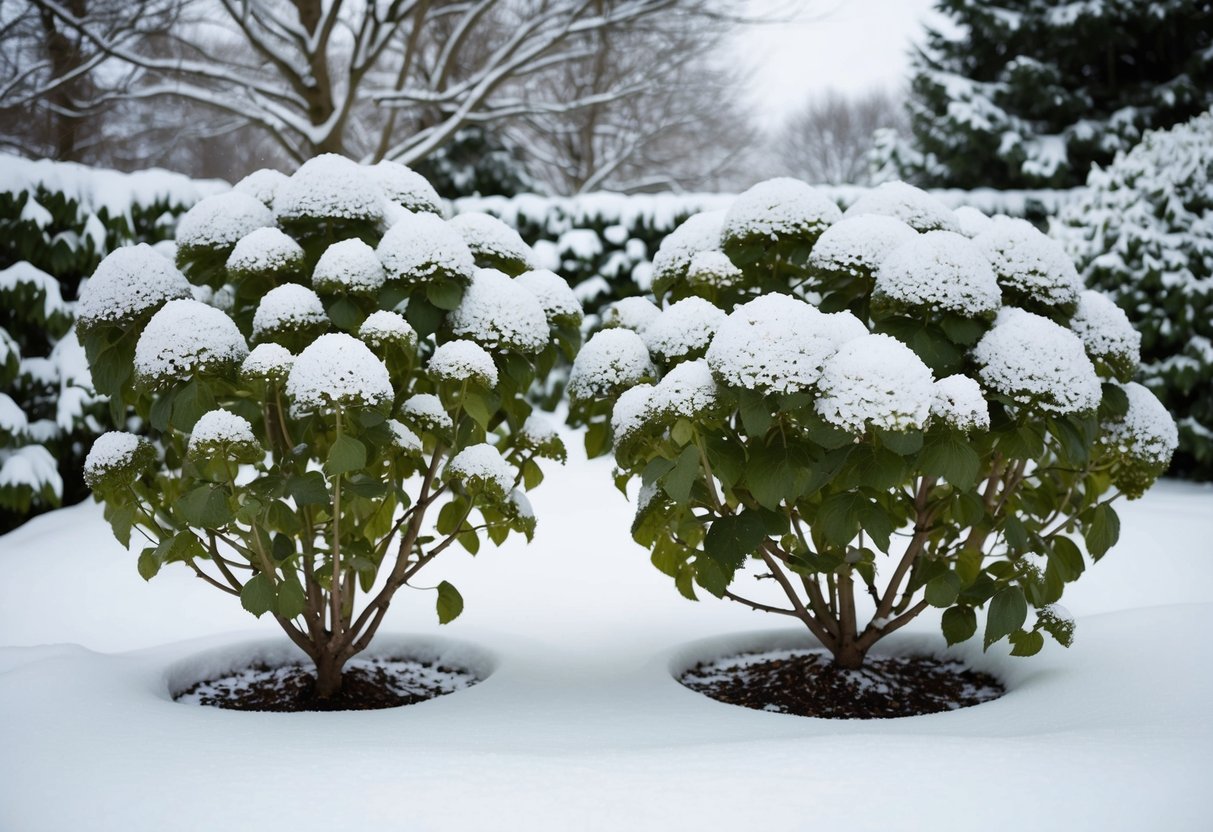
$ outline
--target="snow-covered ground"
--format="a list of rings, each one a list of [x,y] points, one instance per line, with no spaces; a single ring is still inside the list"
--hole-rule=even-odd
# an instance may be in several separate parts
[[[257,620],[180,568],[144,583],[91,504],[37,518],[0,541],[0,699],[0,831],[15,832],[289,829],[897,829],[1208,829],[1213,816],[1208,774],[1213,768],[1213,653],[1207,636],[1213,621],[1213,488],[1164,481],[1142,501],[1122,506],[1123,542],[1069,590],[1064,602],[1078,617],[1076,645],[1023,660],[966,647],[961,654],[1009,683],[1006,697],[968,710],[885,722],[821,721],[748,710],[714,702],[677,685],[670,672],[734,649],[793,645],[804,638],[778,621],[722,601],[685,602],[627,535],[631,508],[612,486],[607,460],[586,463],[570,440],[573,460],[531,495],[540,523],[534,544],[483,549],[476,558],[454,550],[423,573],[428,586],[447,579],[459,586],[468,606],[456,623],[438,627],[431,592],[408,594],[394,605],[384,632],[417,635],[425,651],[453,651],[490,678],[471,689],[401,710],[340,714],[250,714],[175,704],[168,688],[216,659],[196,660],[204,651],[277,638],[273,622]],[[891,650],[939,643],[933,621],[916,622]],[[380,639],[387,652],[401,641],[392,634]]]

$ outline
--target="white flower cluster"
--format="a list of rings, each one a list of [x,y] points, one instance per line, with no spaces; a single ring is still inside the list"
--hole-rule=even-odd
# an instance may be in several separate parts
[[[953,211],[959,227],[959,233],[971,239],[976,237],[990,228],[993,223],[992,219],[980,210],[971,206],[960,206]]]
[[[156,457],[150,443],[146,439],[124,431],[108,431],[95,440],[84,462],[83,475],[88,487],[96,489],[108,483],[129,483],[135,480],[143,468]]]
[[[684,275],[695,255],[702,251],[718,249],[721,243],[722,228],[725,216],[725,211],[711,211],[694,214],[663,239],[652,261],[653,271],[656,278],[674,280]]]
[[[76,310],[78,325],[82,330],[102,325],[125,323],[171,300],[191,298],[191,286],[174,265],[147,245],[142,244],[118,248],[101,261],[91,278],[84,284]]]
[[[815,410],[827,423],[853,433],[861,433],[870,427],[899,431],[924,428],[928,422],[935,396],[934,382],[931,371],[911,349],[893,337],[882,334],[868,334],[848,341],[824,362],[818,387],[819,395],[815,402]]]
[[[252,333],[254,340],[268,340],[280,335],[326,328],[330,322],[319,296],[312,290],[299,284],[287,283],[269,290],[261,299],[255,311],[252,324]]]
[[[548,343],[550,336],[547,314],[534,295],[505,274],[495,269],[479,269],[475,273],[458,306],[447,318],[447,323],[456,335],[469,338],[487,349],[532,354],[541,351]]]
[[[971,317],[985,316],[995,312],[1001,306],[1001,292],[990,264],[973,242],[957,233],[949,231],[932,231],[920,235],[898,247],[882,261],[877,271],[873,298],[912,310],[918,309],[941,310]]]
[[[358,334],[361,339],[373,347],[389,344],[400,346],[407,349],[416,347],[418,340],[417,333],[400,313],[384,310],[378,310],[368,315],[359,328]]]
[[[246,194],[259,200],[268,208],[273,209],[275,196],[278,190],[289,178],[285,173],[272,169],[261,169],[248,174],[233,187],[234,191]]]
[[[496,387],[499,378],[497,368],[491,355],[476,342],[468,340],[453,340],[438,346],[432,355],[427,366],[430,376],[439,381],[456,382],[471,381],[485,388]]]
[[[294,361],[294,356],[285,348],[275,343],[263,343],[255,346],[241,364],[241,376],[249,379],[270,380],[281,383],[286,380]]]
[[[226,269],[233,274],[242,272],[252,274],[273,273],[302,268],[304,258],[303,248],[292,238],[277,228],[271,227],[264,227],[255,230],[241,238],[236,244],[226,262]]]
[[[653,302],[643,297],[636,296],[621,299],[610,304],[603,312],[603,324],[605,328],[621,327],[639,333],[654,320],[658,317],[661,311]]]
[[[694,254],[687,268],[687,281],[689,285],[713,288],[726,288],[738,285],[744,274],[721,250],[704,250]]]
[[[221,409],[216,409],[202,415],[192,429],[187,448],[187,454],[194,459],[209,459],[217,457],[251,459],[251,454],[260,452],[260,446],[253,432],[252,426],[248,420],[240,416]]]
[[[403,402],[401,406],[401,417],[424,432],[433,431],[448,431],[453,429],[454,423],[437,396],[432,394],[416,394]]]
[[[1089,356],[1094,359],[1117,363],[1125,376],[1133,374],[1140,361],[1141,334],[1133,328],[1126,313],[1110,299],[1098,291],[1086,290],[1079,294],[1077,308],[1068,326],[1082,341]]]
[[[722,228],[722,240],[726,246],[734,242],[816,234],[842,217],[842,213],[836,204],[817,190],[798,180],[789,178],[776,178],[756,184],[736,198],[726,213]]]
[[[505,499],[513,489],[515,472],[495,447],[486,443],[482,443],[464,448],[451,459],[446,468],[446,477],[460,481],[468,488],[483,487],[498,499]]]
[[[401,163],[383,159],[370,169],[371,178],[381,187],[387,199],[409,211],[442,214],[442,200],[427,179]]]
[[[274,217],[269,208],[256,197],[236,191],[208,196],[194,205],[179,219],[176,229],[176,242],[180,249],[204,248],[222,249],[234,246],[240,239],[259,228],[274,226]]]
[[[952,427],[967,432],[977,430],[984,431],[990,428],[989,408],[977,381],[966,376],[957,374],[946,377],[934,382],[934,396],[931,406],[931,413],[933,417],[942,421]]]
[[[811,269],[821,273],[840,273],[857,276],[870,277],[887,257],[898,247],[915,239],[917,233],[899,218],[876,214],[858,214],[846,218],[830,226],[814,244],[808,263]]]
[[[461,237],[475,258],[494,268],[500,268],[504,263],[529,268],[533,259],[533,254],[516,230],[494,216],[479,212],[466,212],[454,216],[449,223]]]
[[[420,456],[423,450],[423,445],[421,439],[413,430],[393,418],[386,423],[391,431],[394,444],[407,456]]]
[[[189,378],[198,373],[221,374],[239,365],[248,354],[247,344],[232,319],[220,310],[191,299],[170,300],[154,314],[137,341],[134,357],[135,376],[143,383],[158,386]]]
[[[650,353],[668,363],[674,362],[706,349],[716,331],[726,318],[725,312],[700,297],[689,297],[675,303],[664,310],[639,333]]]
[[[1101,426],[1103,433],[1102,441],[1128,457],[1150,465],[1164,467],[1168,464],[1178,444],[1178,432],[1174,419],[1154,394],[1147,388],[1135,382],[1130,382],[1122,386],[1129,403],[1127,411],[1121,420],[1103,422]]]
[[[1081,285],[1076,268],[1060,244],[1048,237],[1024,219],[999,217],[992,221],[989,228],[975,237],[973,242],[986,256],[992,265],[1000,286],[1012,296],[1026,298],[1049,307],[1070,306],[1076,301]]]
[[[389,279],[398,280],[410,285],[421,284],[444,278],[451,277],[465,283],[470,281],[476,269],[472,253],[457,231],[435,214],[405,212],[385,233],[378,246],[377,253]]]
[[[568,384],[568,392],[575,399],[587,399],[611,396],[654,376],[656,371],[644,342],[638,334],[629,329],[614,328],[602,330],[594,335],[583,345],[574,362]]]
[[[392,400],[393,392],[387,368],[361,341],[345,333],[328,333],[320,336],[299,353],[287,378],[286,393],[297,413],[326,412],[341,407],[376,406]]]
[[[330,153],[317,156],[305,161],[294,174],[277,188],[273,201],[275,217],[281,221],[316,219],[333,219],[378,222],[384,215],[384,193],[366,168],[342,156]]]
[[[582,306],[575,293],[564,278],[546,269],[527,271],[515,278],[515,283],[530,292],[539,302],[544,311],[550,325],[565,324],[576,326],[580,324],[583,316]]]
[[[712,410],[720,403],[718,386],[707,363],[701,359],[679,364],[666,373],[652,389],[648,397],[647,408],[652,417],[664,420],[673,420],[679,417],[695,418]]]
[[[313,286],[319,291],[336,294],[343,293],[374,295],[386,281],[386,272],[374,249],[362,240],[354,238],[334,243],[326,248],[315,265],[312,276]]]
[[[921,232],[940,230],[960,232],[960,225],[955,215],[941,201],[920,189],[900,181],[889,181],[866,192],[847,209],[845,216],[849,218],[862,215],[873,214],[898,218],[915,230]]]

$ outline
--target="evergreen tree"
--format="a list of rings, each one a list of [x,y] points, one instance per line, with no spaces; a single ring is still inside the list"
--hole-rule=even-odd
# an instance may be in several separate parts
[[[926,47],[915,55],[910,103],[911,142],[885,148],[883,162],[890,168],[925,185],[944,187],[1052,188],[1082,186],[1093,163],[1106,166],[1117,152],[1135,145],[1146,129],[1165,128],[1189,118],[1213,105],[1213,3],[1208,0],[1085,0],[1067,3],[1054,0],[939,0],[936,7],[954,26],[929,30]]]

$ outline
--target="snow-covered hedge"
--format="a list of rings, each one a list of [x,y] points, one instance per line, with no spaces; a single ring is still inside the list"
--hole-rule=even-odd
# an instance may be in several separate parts
[[[581,310],[568,284],[552,272],[533,270],[533,254],[511,229],[488,215],[447,223],[430,184],[402,164],[362,165],[326,154],[304,163],[290,178],[264,171],[192,207],[178,222],[176,265],[148,245],[117,250],[101,263],[81,295],[78,328],[98,390],[135,411],[139,433],[108,432],[93,445],[84,469],[120,542],[128,544],[135,529],[151,543],[138,558],[139,572],[149,580],[166,563],[182,562],[259,616],[268,612],[317,665],[317,698],[338,694],[344,664],[369,644],[395,594],[436,556],[456,542],[474,554],[485,534],[498,545],[513,531],[530,537],[536,523],[524,491],[542,481],[538,458],[565,459],[564,447],[526,398],[560,356],[570,361],[579,341]],[[443,581],[437,588],[437,614],[443,623],[459,615],[463,602],[456,588]]]
[[[1141,144],[1118,157],[1107,169],[1091,171],[1086,194],[1063,210],[1050,229],[1072,254],[1087,284],[1108,293],[1141,334],[1141,382],[1159,396],[1178,420],[1180,442],[1172,470],[1181,475],[1213,481],[1213,114],[1207,113],[1169,130],[1147,133]],[[1085,311],[1086,319],[1094,321],[1116,313],[1102,303]]]
[[[103,404],[95,394],[82,351],[72,328],[78,286],[107,252],[132,243],[161,241],[170,236],[176,215],[219,186],[159,170],[128,174],[67,163],[34,161],[0,153],[0,531],[7,530],[34,513],[87,496],[81,473],[84,450],[108,421]]]
[[[1176,443],[1175,424],[1150,391],[1130,381],[1138,361],[1138,339],[1127,318],[1100,293],[1082,289],[1077,271],[1057,242],[1022,220],[950,209],[936,197],[901,183],[885,183],[842,210],[827,195],[793,179],[760,183],[720,209],[694,215],[666,238],[653,260],[652,297],[629,299],[606,311],[607,328],[589,339],[573,365],[569,386],[572,421],[587,425],[586,446],[592,456],[614,449],[619,483],[641,480],[633,535],[688,599],[696,589],[801,620],[845,667],[858,667],[871,646],[931,606],[943,608],[942,628],[949,644],[965,640],[977,631],[977,610],[986,606],[985,645],[1007,638],[1018,656],[1039,651],[1045,632],[1068,645],[1074,624],[1056,602],[1087,565],[1076,538],[1097,561],[1118,539],[1113,496],[1139,497],[1166,467]],[[783,602],[738,587],[748,567],[776,580]],[[870,595],[876,610],[866,625],[856,620],[856,594]]]

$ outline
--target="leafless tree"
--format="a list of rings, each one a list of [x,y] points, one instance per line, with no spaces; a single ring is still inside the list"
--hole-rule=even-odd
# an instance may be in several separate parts
[[[830,184],[866,184],[869,180],[869,154],[873,146],[873,133],[882,128],[902,128],[906,122],[904,108],[897,96],[883,89],[877,89],[856,97],[850,97],[833,90],[811,98],[789,115],[771,138],[772,156],[782,171],[813,183]]]

